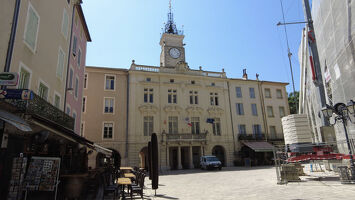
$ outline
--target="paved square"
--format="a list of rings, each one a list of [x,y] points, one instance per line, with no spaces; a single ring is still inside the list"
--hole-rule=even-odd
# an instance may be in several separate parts
[[[341,184],[337,177],[332,176],[326,179],[314,180],[316,176],[324,175],[324,173],[313,173],[312,176],[303,177],[304,181],[290,183],[283,185],[276,185],[276,173],[274,167],[257,167],[253,168],[233,167],[228,168],[223,168],[222,171],[188,170],[170,171],[165,175],[159,176],[159,188],[157,191],[157,196],[154,196],[154,192],[151,188],[151,182],[147,177],[146,182],[147,189],[144,191],[146,199],[180,199],[184,200],[191,199],[225,199],[265,199],[269,200],[278,199],[308,200],[323,199],[355,199],[355,185],[347,185]]]

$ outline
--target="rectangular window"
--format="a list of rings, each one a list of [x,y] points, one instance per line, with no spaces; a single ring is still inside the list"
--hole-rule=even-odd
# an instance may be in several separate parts
[[[267,106],[267,111],[268,117],[274,117],[273,108],[272,106]]]
[[[242,92],[241,87],[236,87],[236,97],[238,98],[242,98]]]
[[[218,93],[210,93],[210,103],[211,105],[215,105],[218,106],[219,104]]]
[[[80,136],[84,137],[84,132],[85,122],[83,122],[85,121],[81,122],[80,131]]]
[[[108,90],[114,90],[115,88],[114,89],[115,83],[115,76],[112,76],[109,75],[105,76],[105,89]]]
[[[144,103],[153,103],[153,90],[154,92],[153,88],[144,88]]]
[[[144,136],[150,136],[153,132],[154,129],[153,124],[154,124],[153,121],[154,120],[153,116],[144,116],[144,122],[143,126],[144,126],[143,128],[144,132]]]
[[[66,114],[69,115],[70,115],[70,112],[71,110],[69,106],[66,108]]]
[[[284,107],[280,106],[279,109],[280,118],[284,117],[285,115],[285,111]]]
[[[73,41],[73,45],[72,52],[75,57],[77,53],[77,38],[74,34]]]
[[[75,82],[75,89],[74,94],[76,99],[78,96],[78,91],[79,85],[79,81],[78,77],[76,77]]]
[[[70,68],[69,75],[69,82],[68,86],[69,84],[68,88],[73,89],[73,77],[74,73],[72,68]]]
[[[23,68],[21,68],[20,73],[19,81],[19,85],[18,88],[21,89],[27,89],[29,88],[30,78],[30,73]]]
[[[87,87],[88,75],[89,74],[85,73],[84,78],[84,89],[88,88]]]
[[[86,96],[84,96],[82,102],[82,112],[85,113],[86,109]]]
[[[69,27],[69,17],[67,13],[66,9],[64,9],[62,23],[61,31],[63,35],[65,38],[66,39],[67,39]]]
[[[104,112],[105,113],[113,113],[114,99],[112,98],[104,98],[105,105]]]
[[[238,126],[239,134],[242,135],[246,135],[246,125],[242,124],[239,124]]]
[[[254,124],[253,127],[253,135],[256,136],[261,136],[261,125],[257,124]]]
[[[265,98],[271,98],[271,92],[269,88],[265,88],[264,92],[265,90]]]
[[[77,112],[73,111],[73,115],[72,116],[74,120],[74,126],[76,123],[76,113]]]
[[[258,115],[257,110],[257,105],[255,104],[251,104],[252,114],[253,116],[257,116]]]
[[[34,52],[36,50],[37,34],[38,36],[39,23],[40,19],[39,16],[30,3],[29,6],[27,15],[27,19],[25,27],[24,36],[24,41],[30,49]]]
[[[104,123],[103,134],[103,138],[106,139],[112,139],[113,137],[113,123]]]
[[[48,87],[46,86],[42,83],[40,83],[38,91],[38,95],[42,98],[46,100],[47,100],[48,94]]]
[[[58,59],[56,72],[56,76],[61,79],[63,75],[63,71],[65,62],[65,56],[64,51],[60,48],[59,47],[58,55]]]
[[[282,99],[283,98],[282,95],[282,90],[281,89],[277,89],[276,92],[276,96],[278,99]]]
[[[59,97],[56,93],[54,96],[54,106],[58,108],[60,108],[60,95]]]
[[[221,125],[220,118],[214,118],[214,121],[212,125],[213,133],[215,135],[219,135],[220,137],[221,133]]]
[[[240,115],[244,115],[244,111],[243,104],[242,103],[238,103],[236,104],[237,114]]]
[[[190,97],[190,104],[198,104],[198,92],[196,91],[189,91]]]
[[[191,125],[192,123],[191,129],[191,133],[194,134],[200,134],[200,122],[199,117],[192,117],[191,120]]]
[[[178,132],[178,117],[176,116],[170,116],[168,117],[168,121],[169,133],[172,134],[177,134]]]
[[[79,48],[78,53],[77,61],[78,67],[80,67],[81,61],[81,51]]]
[[[250,98],[255,98],[255,89],[253,88],[249,88]]]
[[[172,103],[176,104],[177,102],[177,90],[169,89],[168,92],[168,103]]]
[[[276,139],[276,127],[275,126],[271,126],[269,127],[270,131],[270,139]]]

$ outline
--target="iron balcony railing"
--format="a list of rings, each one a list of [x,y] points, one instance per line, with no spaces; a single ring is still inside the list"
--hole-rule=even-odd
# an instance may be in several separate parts
[[[60,125],[72,130],[74,129],[74,118],[71,117],[61,110],[49,103],[45,100],[39,96],[33,93],[33,98],[29,100],[17,99],[4,99],[4,101],[10,104],[15,107],[18,112],[22,112],[26,114],[39,116],[48,120],[50,120]]]
[[[167,141],[186,141],[186,140],[190,141],[197,140],[201,141],[202,140],[206,140],[206,133],[194,134],[189,133],[173,134],[167,133],[166,136]]]
[[[239,134],[238,139],[241,140],[265,140],[265,134]]]

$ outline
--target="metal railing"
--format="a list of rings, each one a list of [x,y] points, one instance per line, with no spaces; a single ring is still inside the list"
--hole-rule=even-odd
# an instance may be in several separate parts
[[[264,140],[266,139],[265,134],[239,134],[238,137],[239,140]]]
[[[52,121],[56,123],[72,130],[74,129],[74,118],[71,117],[61,110],[46,101],[39,96],[33,93],[33,99],[29,100],[15,99],[4,99],[4,101],[10,104],[16,108],[18,112],[22,112],[26,114],[35,115],[39,116]]]
[[[195,134],[187,133],[175,134],[171,134],[167,133],[166,136],[167,141],[173,141],[190,140],[206,140],[206,133]]]

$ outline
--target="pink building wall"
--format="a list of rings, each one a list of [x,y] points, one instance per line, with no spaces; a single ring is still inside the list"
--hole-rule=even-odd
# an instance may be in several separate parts
[[[80,131],[82,110],[83,89],[84,85],[84,76],[85,70],[86,52],[87,42],[91,40],[85,20],[81,6],[77,4],[75,11],[75,13],[72,30],[72,41],[71,48],[69,56],[70,56],[68,72],[67,81],[66,105],[65,112],[74,118],[74,113],[76,114],[75,121],[74,132],[80,135]],[[78,78],[78,85],[77,96],[75,96],[76,78]],[[75,55],[73,48],[76,44],[76,51]],[[73,74],[71,78],[71,68],[73,72]],[[78,62],[80,56],[80,65]]]

